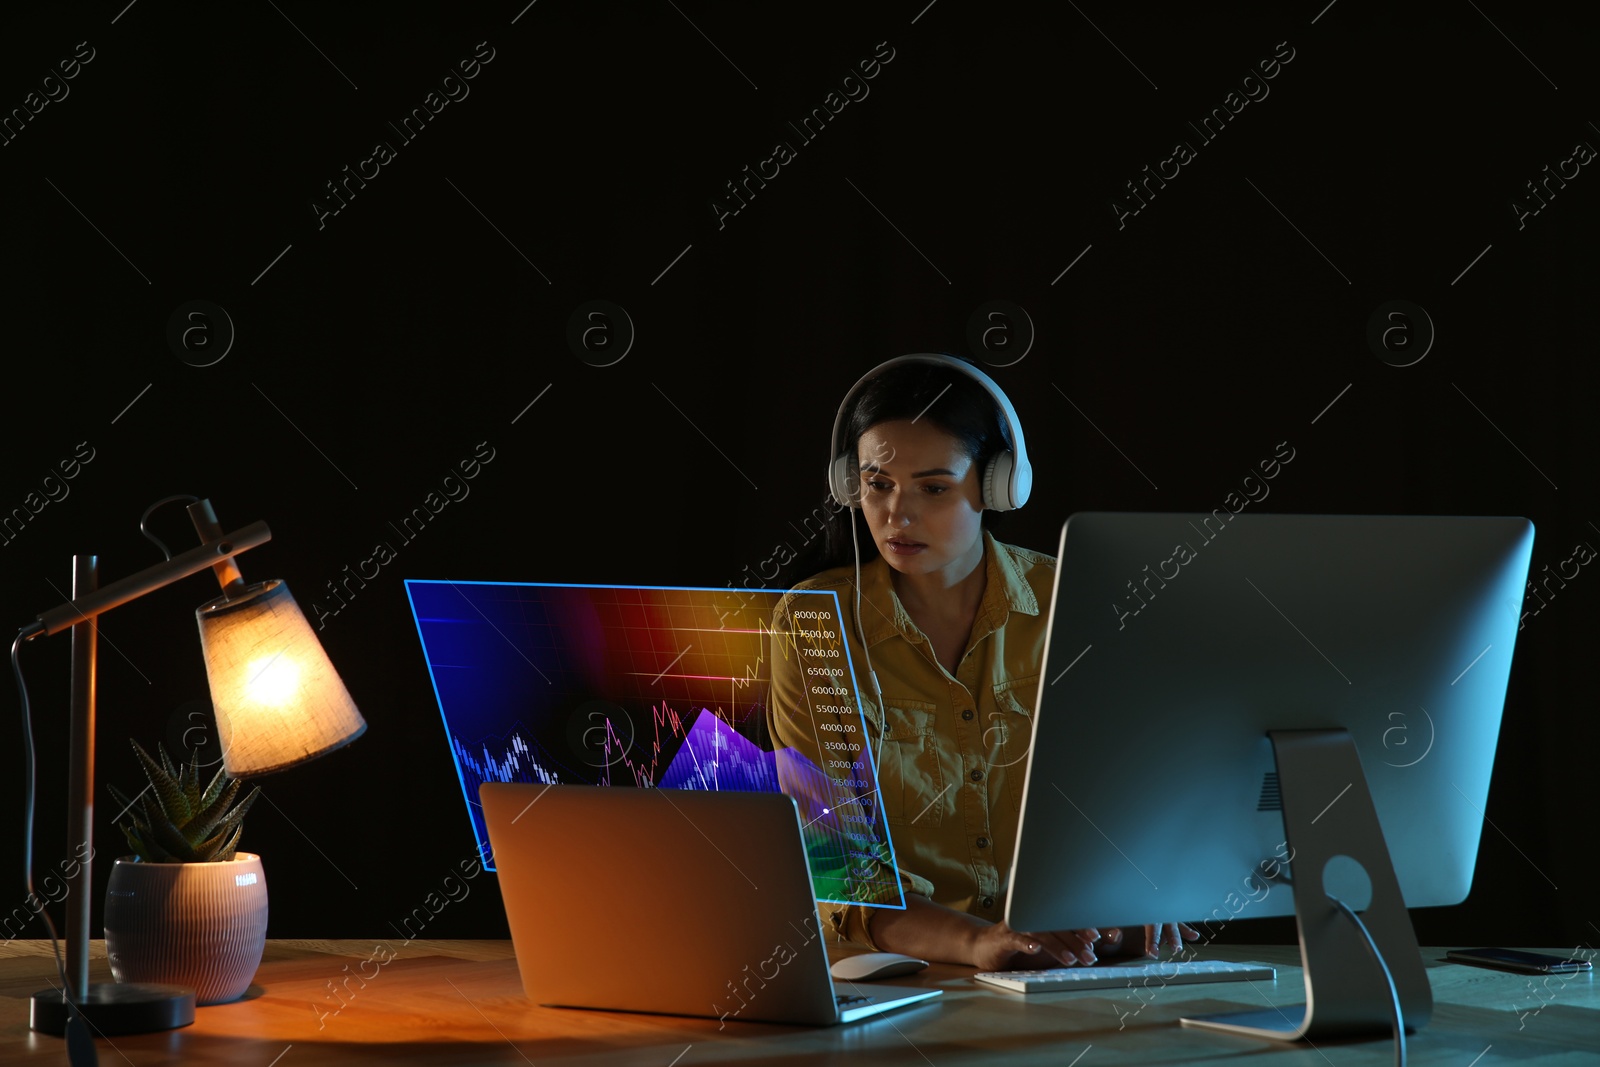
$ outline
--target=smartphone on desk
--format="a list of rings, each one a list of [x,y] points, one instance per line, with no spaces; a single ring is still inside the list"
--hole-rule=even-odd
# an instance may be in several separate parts
[[[1481,948],[1448,951],[1446,959],[1453,962],[1477,965],[1527,974],[1566,974],[1590,971],[1593,967],[1588,960],[1497,948]]]

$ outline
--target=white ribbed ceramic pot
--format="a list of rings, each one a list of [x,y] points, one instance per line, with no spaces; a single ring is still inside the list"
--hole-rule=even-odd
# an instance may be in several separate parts
[[[259,855],[239,851],[231,862],[143,863],[130,856],[116,859],[107,890],[104,931],[111,971],[116,981],[173,984],[195,989],[197,1005],[225,1003],[242,997],[257,970],[264,951],[268,913],[267,887]]]

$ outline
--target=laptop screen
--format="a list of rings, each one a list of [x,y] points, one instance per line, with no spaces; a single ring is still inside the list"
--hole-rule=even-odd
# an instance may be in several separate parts
[[[643,587],[406,579],[406,587],[469,816],[486,870],[495,867],[477,791],[483,781],[787,793],[798,801],[814,894],[822,902],[904,905],[878,792],[876,768],[856,698],[856,681],[835,592],[682,587]],[[766,714],[774,659],[801,673],[804,702],[824,701],[831,720],[855,729],[827,736],[825,768],[772,741]],[[793,596],[790,615],[806,622],[792,634],[770,631],[773,609],[784,595]]]

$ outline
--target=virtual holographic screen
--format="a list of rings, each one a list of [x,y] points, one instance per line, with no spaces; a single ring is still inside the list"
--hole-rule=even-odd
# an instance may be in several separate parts
[[[406,579],[406,588],[483,864],[493,871],[493,858],[477,792],[484,781],[790,793],[798,802],[816,900],[905,907],[879,799],[877,773],[858,703],[855,677],[834,592],[450,581]],[[766,720],[773,663],[798,671],[807,707],[839,708],[854,732],[822,735],[829,743],[855,742],[850,751],[828,751],[826,771],[788,747],[776,752]],[[785,595],[793,596],[790,616],[807,615],[804,632],[772,633],[772,611]],[[807,676],[810,665],[827,670],[824,680]]]

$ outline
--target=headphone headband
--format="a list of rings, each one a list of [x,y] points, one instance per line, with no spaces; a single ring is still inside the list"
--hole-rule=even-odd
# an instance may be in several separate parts
[[[994,401],[1011,436],[1012,449],[1003,449],[991,459],[983,474],[983,503],[985,508],[998,511],[1014,510],[1026,503],[1031,491],[1032,471],[1027,456],[1020,422],[1011,403],[997,383],[979,368],[945,354],[919,353],[896,357],[881,364],[861,377],[845,396],[835,419],[828,477],[830,490],[836,503],[844,507],[859,507],[859,474],[855,458],[843,454],[845,446],[841,437],[853,400],[866,383],[892,367],[908,363],[923,363],[958,370],[979,383]],[[852,477],[858,492],[850,490]]]

